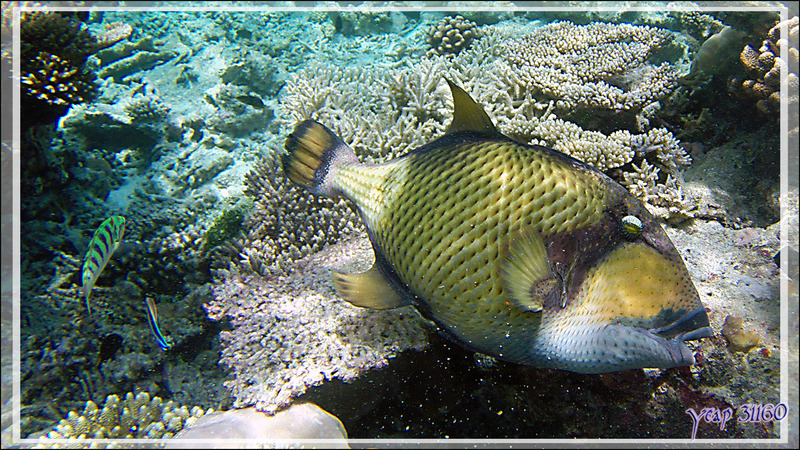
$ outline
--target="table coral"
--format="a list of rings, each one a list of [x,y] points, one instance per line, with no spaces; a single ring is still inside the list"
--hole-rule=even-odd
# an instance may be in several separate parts
[[[215,320],[230,319],[232,330],[219,333],[222,349],[221,363],[229,367],[234,379],[225,382],[236,400],[235,407],[255,405],[258,410],[273,413],[310,387],[335,378],[350,381],[366,370],[385,366],[390,358],[405,350],[421,349],[427,345],[427,336],[422,318],[410,307],[379,311],[355,307],[335,296],[330,275],[330,270],[364,271],[372,261],[371,245],[364,235],[357,240],[331,246],[294,264],[296,268],[290,275],[271,278],[249,275],[245,276],[231,274],[222,278],[214,287],[214,300],[205,306],[210,318]]]
[[[650,164],[660,168],[663,176],[643,179],[646,183],[640,192],[658,192],[671,198],[680,198],[677,170],[689,162],[685,152],[671,133],[665,129],[650,130],[642,134],[634,134],[624,129],[606,133],[560,118],[564,112],[555,105],[573,104],[569,97],[554,99],[545,98],[525,81],[525,73],[508,61],[508,54],[501,44],[511,40],[493,26],[484,26],[484,37],[473,43],[472,47],[455,55],[426,55],[411,69],[401,68],[378,71],[349,68],[339,70],[326,66],[312,64],[289,77],[280,105],[293,123],[310,117],[326,124],[354,148],[362,162],[380,162],[399,156],[442,135],[451,114],[450,98],[443,89],[442,75],[447,76],[464,86],[487,111],[502,132],[523,142],[548,146],[584,161],[604,172],[630,164],[638,154],[639,159],[648,158]],[[658,95],[666,95],[674,68],[663,64],[656,67],[643,65],[633,70],[640,75],[646,73],[653,79],[660,79]],[[614,34],[643,35],[651,33],[668,39],[669,33],[653,27],[629,27],[618,28],[611,27],[602,31],[612,36],[603,39],[613,41]],[[656,90],[647,90],[643,84],[625,93],[630,102],[645,103]],[[640,106],[639,114],[658,108],[658,102]],[[663,184],[670,173],[673,180],[668,186]],[[591,93],[590,89],[581,88],[581,92]],[[682,203],[670,202],[673,207]]]
[[[655,27],[624,24],[593,23],[581,27],[565,20],[546,25],[521,38],[507,41],[504,45],[506,58],[524,86],[556,101],[557,108],[564,110],[575,108],[615,110],[632,110],[639,109],[669,94],[677,85],[678,72],[668,61],[655,66],[646,62],[654,51],[667,45],[673,38],[672,32]]]

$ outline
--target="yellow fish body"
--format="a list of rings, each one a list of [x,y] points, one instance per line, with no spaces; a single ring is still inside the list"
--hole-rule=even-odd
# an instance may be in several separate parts
[[[346,197],[355,203],[366,226],[377,260],[369,271],[358,274],[334,273],[338,294],[356,306],[388,309],[412,303],[424,317],[434,321],[445,335],[468,348],[515,363],[587,373],[598,373],[645,367],[665,368],[693,364],[694,359],[684,340],[713,336],[705,311],[684,264],[669,238],[639,200],[604,174],[579,161],[551,149],[520,143],[499,133],[489,117],[464,90],[449,82],[454,101],[454,120],[444,136],[389,162],[376,165],[359,164],[354,151],[329,129],[312,120],[301,121],[287,139],[284,171],[291,180],[317,194]]]

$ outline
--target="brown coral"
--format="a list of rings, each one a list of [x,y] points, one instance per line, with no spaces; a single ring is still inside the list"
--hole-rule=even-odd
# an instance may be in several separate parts
[[[473,40],[482,37],[481,31],[474,22],[466,19],[460,15],[453,17],[445,17],[429,30],[427,36],[427,41],[438,55],[458,53],[470,47]]]
[[[728,342],[729,348],[735,352],[746,352],[752,348],[760,344],[761,339],[757,333],[745,329],[743,318],[737,315],[728,315],[723,325],[722,332]]]
[[[742,51],[740,55],[740,60],[748,69],[753,70],[761,70],[761,66],[759,63],[759,53],[749,45],[746,45]]]
[[[27,65],[27,70],[21,75],[22,93],[26,96],[50,105],[67,106],[91,100],[95,95],[94,76],[82,70],[56,55],[40,51]]]
[[[729,83],[729,87],[732,92],[740,97],[755,100],[756,108],[761,112],[767,114],[776,114],[780,109],[780,81],[782,70],[793,68],[796,72],[798,51],[796,47],[790,47],[789,41],[781,38],[782,29],[786,31],[791,42],[796,42],[798,31],[798,15],[790,19],[778,23],[767,32],[762,44],[758,50],[749,44],[744,47],[740,54],[740,60],[747,70],[747,75],[732,78]],[[796,84],[797,73],[789,71],[788,78],[790,87]],[[788,47],[789,63],[779,56],[785,47]],[[796,103],[796,98],[790,98],[790,103]]]

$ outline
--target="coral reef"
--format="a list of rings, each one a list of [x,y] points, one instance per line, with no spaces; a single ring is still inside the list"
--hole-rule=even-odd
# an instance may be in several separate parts
[[[70,106],[93,100],[97,95],[96,74],[86,67],[87,58],[102,45],[85,28],[81,22],[58,12],[35,11],[21,13],[20,30],[20,48],[22,100],[22,109],[23,129],[33,125],[50,123],[65,113]]]
[[[556,108],[564,111],[572,109],[640,110],[649,104],[666,96],[677,86],[678,72],[672,64],[664,62],[656,66],[647,62],[652,53],[670,43],[674,35],[666,30],[654,27],[623,24],[593,23],[583,27],[564,20],[546,25],[523,37],[505,42],[505,56],[524,87],[555,101]]]
[[[451,53],[453,54],[458,53],[470,47],[474,39],[479,39],[482,35],[480,30],[474,22],[465,19],[460,14],[453,17],[446,17],[439,21],[435,26],[430,28],[427,34],[426,39],[434,52],[440,55]]]
[[[358,416],[357,437],[474,436],[474,430],[498,437],[689,437],[685,405],[739,405],[744,398],[777,402],[777,272],[770,258],[777,250],[776,227],[760,230],[780,218],[772,155],[778,132],[767,127],[731,147],[712,148],[704,123],[719,119],[725,104],[705,113],[685,109],[689,91],[664,100],[701,41],[707,39],[712,69],[719,59],[711,44],[744,31],[771,41],[771,54],[787,46],[765,34],[774,22],[755,33],[734,23],[734,14],[659,13],[577,11],[568,17],[576,23],[557,25],[577,47],[541,57],[541,72],[562,64],[571,77],[575,67],[607,75],[579,81],[582,90],[565,98],[530,84],[523,67],[513,64],[504,45],[539,30],[544,16],[507,11],[464,11],[463,16],[483,36],[455,53],[433,53],[426,37],[444,15],[440,12],[149,11],[112,10],[91,14],[85,30],[69,12],[41,13],[72,22],[63,29],[96,35],[97,44],[65,44],[30,62],[55,68],[64,85],[80,74],[61,50],[84,54],[86,70],[101,73],[102,87],[95,102],[72,105],[58,127],[29,129],[23,143],[23,167],[22,381],[23,435],[52,426],[68,413],[116,392],[143,391],[183,404],[226,409],[230,389],[238,402],[273,411],[298,396],[326,393],[317,403],[340,417],[349,430]],[[297,121],[313,116],[340,134],[364,162],[383,162],[443,135],[453,108],[442,76],[462,85],[487,111],[502,132],[522,141],[550,146],[590,162],[622,183],[664,217],[686,221],[671,235],[687,261],[719,331],[728,313],[744,316],[763,342],[748,352],[729,352],[721,335],[697,349],[706,359],[691,372],[595,379],[512,368],[439,343],[422,353],[400,351],[423,346],[431,337],[414,311],[358,311],[334,297],[326,272],[346,264],[305,257],[358,232],[362,224],[347,202],[319,199],[286,183],[278,161],[286,134]],[[123,214],[130,220],[126,238],[93,292],[93,315],[87,318],[78,290],[80,260],[91,234],[86,227],[109,214]],[[175,346],[162,353],[146,324],[144,294],[155,298],[162,330]],[[775,436],[778,429],[737,427],[724,434],[709,423],[700,437]],[[219,212],[242,209],[245,190],[254,200],[237,233],[238,212],[229,224]],[[362,236],[359,256],[350,260],[354,270],[364,270],[372,252]],[[630,29],[622,25],[580,25],[602,17],[651,26]],[[601,48],[625,54],[626,69],[604,60]],[[608,33],[605,44],[589,45],[589,32]],[[358,414],[342,414],[328,405],[357,405]],[[213,317],[232,323],[208,322],[203,303]],[[695,163],[684,174],[689,148]],[[532,382],[538,386],[534,393],[519,388]],[[732,45],[735,64],[743,44]],[[55,40],[41,27],[42,43]],[[694,129],[682,134],[684,116]],[[718,139],[733,139],[721,126]],[[741,80],[764,78],[756,71]],[[618,401],[623,388],[628,402]]]
[[[82,413],[72,411],[51,431],[39,436],[30,436],[39,439],[40,448],[51,448],[54,444],[58,449],[58,444],[48,443],[47,439],[109,439],[132,438],[150,438],[155,439],[172,437],[175,433],[194,423],[205,414],[213,412],[213,408],[206,411],[196,406],[190,409],[185,406],[181,406],[172,401],[164,401],[159,397],[151,397],[146,391],[135,394],[128,392],[122,400],[116,395],[109,395],[101,408],[92,401],[88,401]]]
[[[330,276],[332,268],[353,271],[365,271],[373,258],[370,242],[363,236],[356,240],[327,247],[322,251],[295,262],[295,269],[290,275],[271,278],[249,275],[223,275],[213,289],[215,298],[206,307],[209,317],[216,320],[230,319],[232,330],[220,332],[222,347],[221,363],[228,367],[234,378],[226,382],[236,400],[235,407],[254,405],[257,410],[273,413],[310,387],[335,378],[350,381],[367,370],[385,366],[390,358],[405,350],[423,348],[427,343],[424,321],[409,307],[378,311],[355,307],[336,297]]]
[[[735,77],[731,79],[729,87],[734,93],[756,101],[756,108],[761,112],[767,114],[776,114],[780,109],[780,82],[782,69],[788,71],[787,79],[790,92],[797,92],[798,86],[798,49],[796,45],[799,26],[798,15],[778,23],[768,31],[767,35],[758,49],[748,44],[743,49],[740,54],[741,63],[748,69],[748,75],[743,77]],[[798,100],[796,95],[789,98],[789,108],[796,107]],[[781,56],[785,48],[790,61],[785,61]],[[786,31],[789,40],[783,39],[781,35],[782,30]],[[790,46],[790,42],[795,42],[795,47]]]
[[[247,187],[246,194],[254,200],[252,209],[244,221],[243,227],[247,230],[245,235],[221,250],[230,256],[230,265],[219,264],[214,268],[245,273],[254,273],[267,276],[283,273],[293,266],[295,260],[322,249],[326,245],[334,243],[362,228],[361,221],[348,202],[342,199],[336,201],[311,194],[305,190],[292,185],[283,175],[283,171],[276,158],[266,157],[246,176]]]

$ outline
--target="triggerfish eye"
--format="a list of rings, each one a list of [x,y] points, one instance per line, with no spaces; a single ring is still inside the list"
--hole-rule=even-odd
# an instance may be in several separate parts
[[[642,224],[641,220],[634,216],[629,215],[622,218],[621,222],[621,226],[622,234],[629,240],[633,240],[640,236],[642,232]]]

